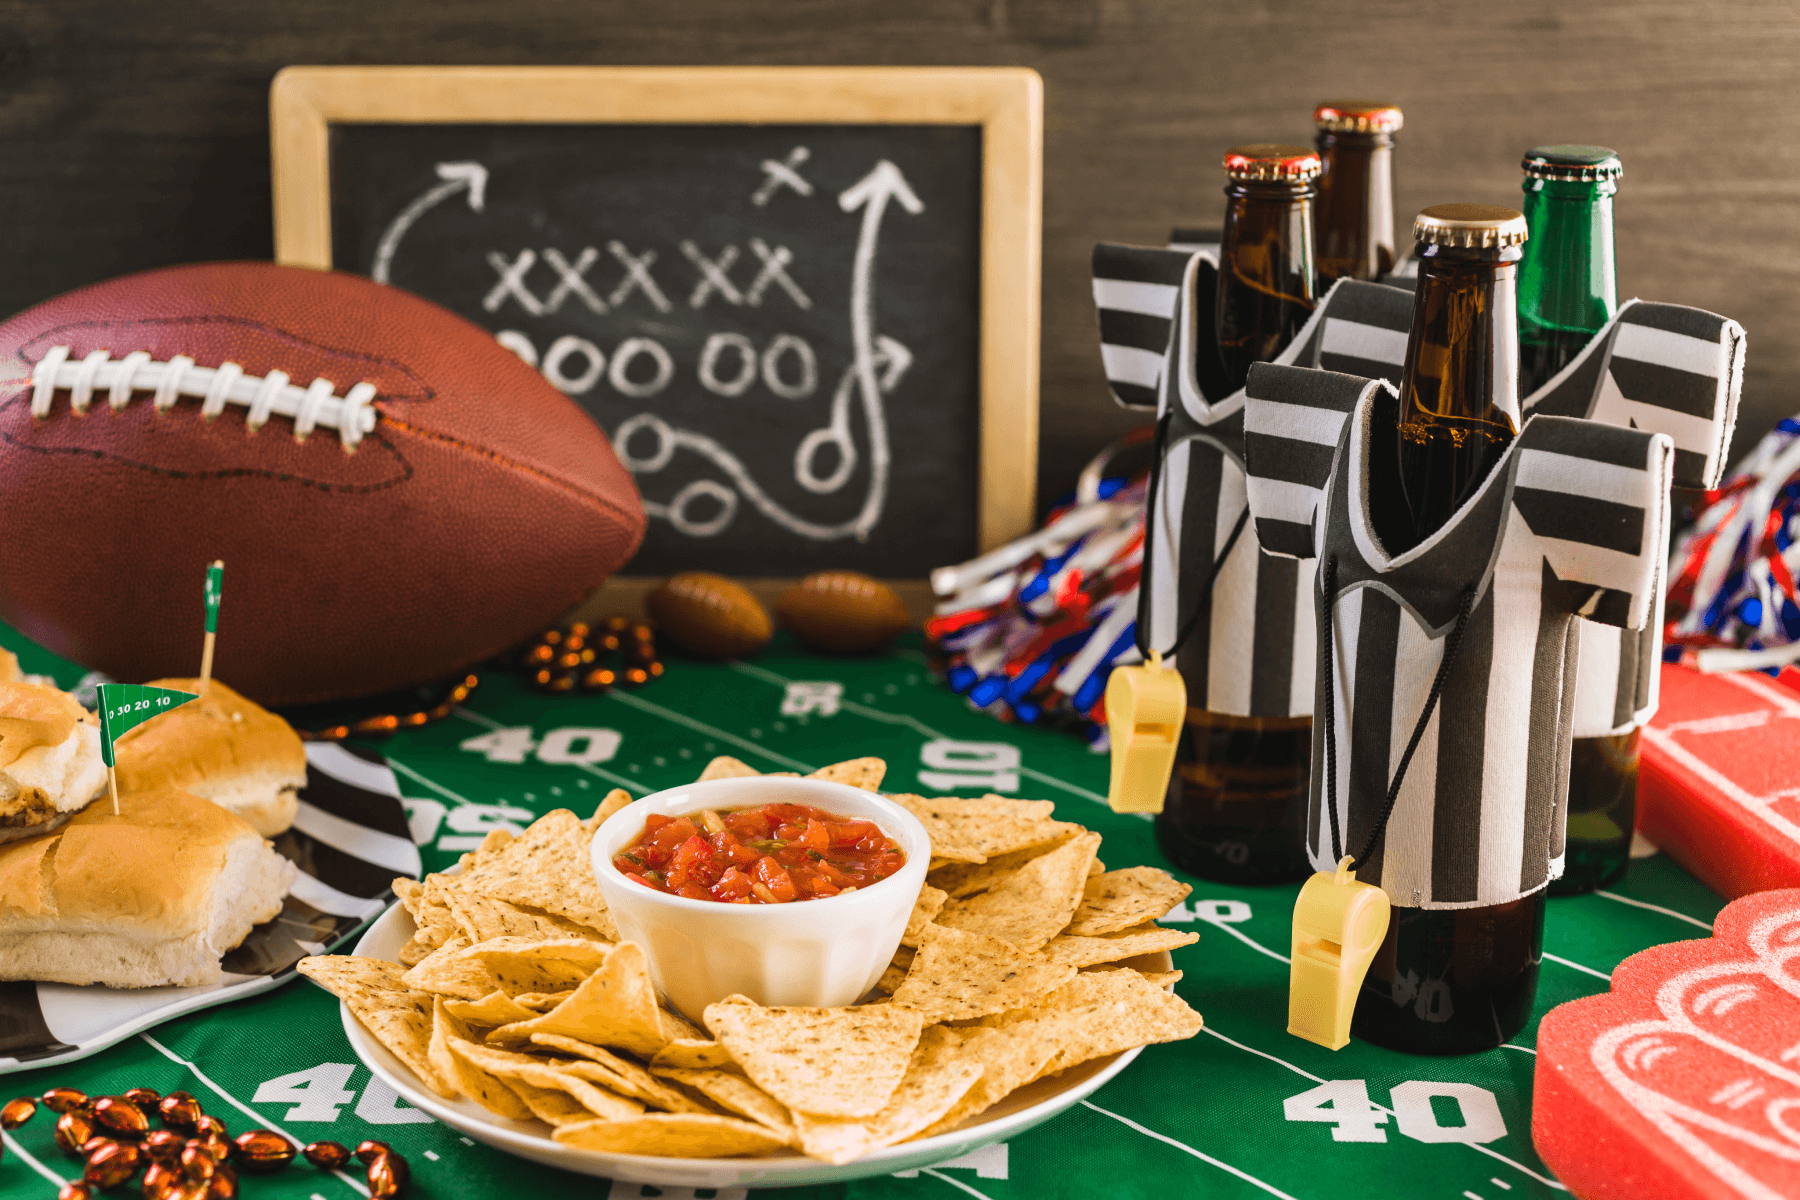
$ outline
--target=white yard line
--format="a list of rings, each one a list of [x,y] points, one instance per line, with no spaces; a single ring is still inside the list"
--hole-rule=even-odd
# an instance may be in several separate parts
[[[981,1200],[993,1200],[986,1194],[963,1182],[930,1168],[923,1168],[920,1173],[937,1179]]]
[[[296,1146],[303,1146],[307,1141],[294,1136],[265,1115],[260,1113],[238,1100],[208,1076],[194,1062],[183,1059],[146,1033],[139,1033],[139,1038],[170,1060],[187,1068],[200,1081],[231,1105],[256,1123],[258,1127],[269,1128],[285,1137]],[[334,1174],[365,1198],[371,1194],[366,1186],[344,1171],[336,1170]]]
[[[1283,1200],[1297,1200],[1289,1194],[1239,1169],[1172,1138],[1150,1129],[1121,1115],[1102,1108],[1083,1099],[1082,1106],[1115,1120],[1140,1133],[1178,1149],[1194,1157],[1229,1173]]]
[[[1536,1057],[1538,1052],[1534,1049],[1510,1043],[1503,1043],[1500,1048],[1511,1049],[1517,1051],[1526,1053]]]
[[[1611,978],[1610,973],[1603,972],[1547,952],[1543,952],[1542,958],[1610,982]]]
[[[1234,1047],[1270,1061],[1316,1083],[1325,1083],[1325,1079],[1271,1054],[1246,1045],[1218,1032],[1210,1027],[1202,1027],[1203,1032]],[[1567,1187],[1554,1179],[1538,1173],[1530,1168],[1482,1145],[1474,1143],[1459,1143],[1506,1164],[1559,1191],[1567,1191]],[[1371,1107],[1393,1116],[1393,1110],[1371,1102]]]
[[[1711,933],[1714,926],[1709,923],[1666,907],[1642,901],[1604,890],[1598,890],[1594,894],[1619,903],[1659,913],[1698,927]]]
[[[816,769],[811,765],[788,757],[749,740],[726,732],[713,726],[638,697],[616,690],[609,694],[609,698],[650,713],[752,752],[796,770],[808,773]]]
[[[417,782],[435,791],[456,803],[465,805],[475,803],[434,781],[396,759],[389,756],[386,763],[389,767],[402,773]]]
[[[0,1142],[13,1154],[21,1159],[53,1186],[59,1188],[70,1181],[52,1170],[27,1151],[8,1133],[0,1130]]]
[[[855,712],[859,715],[889,724],[905,725],[924,736],[938,740],[956,740],[908,715],[889,713],[850,700],[840,700],[840,707]],[[1108,805],[1105,796],[1041,772],[1020,766],[1019,770],[1021,774],[1038,782],[1052,786],[1102,805]],[[733,670],[783,687],[794,681],[766,669],[740,662],[726,664]]]
[[[1196,917],[1199,921],[1233,936],[1260,953],[1285,964],[1291,964],[1291,959],[1253,940],[1227,922],[1211,920],[1203,917]]]
[[[653,789],[626,777],[587,763],[568,763],[559,765],[569,765],[628,790],[643,794],[649,794]],[[492,731],[505,728],[501,723],[478,713],[460,707],[454,710],[454,715]]]

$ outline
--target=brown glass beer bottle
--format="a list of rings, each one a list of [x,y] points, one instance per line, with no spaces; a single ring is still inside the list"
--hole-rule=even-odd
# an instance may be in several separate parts
[[[1518,431],[1518,346],[1514,281],[1527,229],[1517,210],[1481,205],[1444,205],[1425,209],[1413,227],[1419,269],[1413,321],[1404,367],[1395,440],[1399,479],[1370,484],[1370,512],[1388,555],[1396,556],[1421,543],[1449,521],[1488,476]],[[1546,892],[1542,889],[1509,902],[1452,909],[1414,908],[1395,895],[1388,932],[1365,981],[1351,1030],[1356,1036],[1384,1046],[1416,1053],[1457,1053],[1493,1047],[1514,1035],[1529,1019],[1541,954]]]
[[[1365,101],[1327,101],[1315,106],[1316,144],[1322,168],[1318,186],[1315,244],[1318,290],[1323,295],[1339,277],[1373,281],[1391,270],[1396,260],[1393,208],[1392,159],[1395,133],[1402,127],[1403,115],[1397,106]]]
[[[1236,146],[1222,160],[1229,181],[1215,305],[1215,333],[1227,394],[1243,387],[1250,365],[1273,359],[1307,321],[1316,303],[1316,285],[1313,252],[1313,202],[1321,165],[1317,154],[1303,147],[1274,144]]]

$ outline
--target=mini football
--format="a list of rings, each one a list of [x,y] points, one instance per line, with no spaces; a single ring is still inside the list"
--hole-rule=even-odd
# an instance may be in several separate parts
[[[163,269],[111,280],[53,299],[0,324],[0,617],[54,652],[126,682],[196,673],[203,639],[202,585],[208,561],[226,563],[214,672],[236,689],[271,707],[382,693],[445,677],[517,642],[563,615],[634,553],[645,529],[641,500],[600,427],[485,331],[431,302],[357,276],[255,263],[217,263]]]

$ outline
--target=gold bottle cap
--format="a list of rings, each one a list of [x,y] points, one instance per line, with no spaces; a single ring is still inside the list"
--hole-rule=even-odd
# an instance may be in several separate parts
[[[1622,162],[1613,150],[1602,146],[1560,144],[1535,147],[1525,153],[1520,166],[1527,177],[1563,182],[1595,182],[1615,180],[1622,175]]]
[[[1377,102],[1358,100],[1335,100],[1318,103],[1312,117],[1317,128],[1330,132],[1374,133],[1395,133],[1403,127],[1403,113],[1397,106]]]
[[[1276,182],[1307,182],[1317,179],[1321,172],[1321,161],[1316,151],[1305,147],[1283,144],[1250,144],[1231,148],[1223,157],[1222,166],[1233,182],[1271,181]]]
[[[1528,237],[1526,220],[1519,210],[1499,206],[1472,204],[1445,204],[1428,207],[1416,217],[1413,229],[1414,239],[1419,243],[1466,248],[1496,248],[1522,244]]]

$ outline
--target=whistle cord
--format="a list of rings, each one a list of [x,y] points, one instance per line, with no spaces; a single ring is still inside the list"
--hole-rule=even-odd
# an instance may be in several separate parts
[[[1153,442],[1153,455],[1145,502],[1144,550],[1145,576],[1140,585],[1143,589],[1134,641],[1145,662],[1159,655],[1148,643],[1148,622],[1142,618],[1149,610],[1152,594],[1148,568],[1154,542],[1155,512],[1160,493],[1161,473],[1166,431],[1173,413],[1165,413],[1156,421]],[[1209,593],[1249,521],[1250,509],[1246,502],[1213,565],[1204,585],[1196,591],[1203,598]],[[1197,600],[1194,609],[1179,627],[1169,649],[1160,653],[1160,657],[1171,660],[1197,626],[1202,615],[1211,609],[1201,600]]]
[[[1452,666],[1460,650],[1466,625],[1475,604],[1477,585],[1472,583],[1464,589],[1455,623],[1450,633],[1425,704],[1387,791],[1383,807],[1366,843],[1353,862],[1359,864],[1366,862],[1385,832],[1411,761],[1428,725]],[[1328,668],[1324,704],[1327,767],[1326,796],[1334,860],[1341,862],[1343,856],[1336,802],[1336,756],[1335,697],[1336,685],[1334,621],[1337,566],[1336,556],[1332,555],[1326,562],[1324,586],[1324,632]]]

